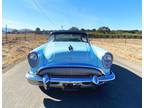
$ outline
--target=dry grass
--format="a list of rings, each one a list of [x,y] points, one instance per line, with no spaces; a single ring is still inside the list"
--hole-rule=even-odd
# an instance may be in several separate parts
[[[2,47],[2,55],[3,59],[2,66],[3,64],[3,69],[7,67],[12,64],[16,63],[19,60],[25,57],[26,57],[26,56],[30,50],[33,50],[31,49],[38,47],[36,46],[40,46],[43,43],[47,42],[47,37],[45,36],[38,36],[38,35],[35,37],[31,37],[27,38],[27,40],[26,41],[21,38],[19,41],[19,37],[17,40],[12,40],[10,37],[8,43],[6,44],[4,43]]]
[[[43,43],[47,42],[47,37],[42,35],[43,36],[35,36],[31,34],[27,35],[27,40],[24,40],[24,34],[20,35],[15,34],[17,35],[12,34],[14,35],[8,37],[8,42],[7,44],[3,43],[2,50],[3,62],[3,69],[7,67],[12,64],[13,64],[17,63],[15,62],[23,58],[27,55],[29,51],[36,47],[41,45]],[[115,55],[119,56],[127,60],[138,63],[141,63],[142,56],[141,53],[142,52],[141,39],[127,39],[125,45],[125,40],[121,39],[93,39],[91,42],[96,45],[106,49],[110,51]],[[3,42],[4,42],[5,37],[4,39],[3,37]],[[17,40],[16,38],[17,36]]]
[[[142,40],[140,39],[93,39],[91,42],[96,45],[103,48],[107,49],[107,50],[112,52],[115,55],[125,59],[132,62],[139,63],[141,64],[142,58]]]

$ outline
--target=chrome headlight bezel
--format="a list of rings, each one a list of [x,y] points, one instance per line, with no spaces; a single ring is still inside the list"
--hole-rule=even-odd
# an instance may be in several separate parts
[[[36,52],[32,52],[28,54],[28,61],[31,67],[36,67],[38,64],[38,54]]]
[[[113,60],[113,56],[110,52],[106,52],[102,58],[102,63],[104,67],[104,68],[109,69],[111,67]]]

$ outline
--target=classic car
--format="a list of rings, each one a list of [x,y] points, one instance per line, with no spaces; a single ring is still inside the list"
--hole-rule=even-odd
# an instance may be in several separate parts
[[[55,31],[51,33],[50,33],[48,42],[32,50],[28,55],[28,61],[30,68],[29,72],[26,75],[28,82],[34,85],[38,85],[41,86],[46,89],[53,87],[71,88],[78,87],[76,88],[91,87],[95,87],[98,85],[104,84],[106,82],[111,81],[115,79],[115,75],[112,71],[111,68],[113,60],[113,55],[109,52],[105,50],[90,43],[88,36],[85,32],[77,31],[70,31],[66,30],[64,31]]]

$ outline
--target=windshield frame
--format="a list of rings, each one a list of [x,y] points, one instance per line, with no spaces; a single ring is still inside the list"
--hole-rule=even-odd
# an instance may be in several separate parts
[[[52,33],[54,34],[50,34],[50,38],[53,38],[51,40],[55,42],[84,42],[89,43],[88,37],[86,33]],[[80,35],[82,39],[82,36],[84,36],[86,40],[87,41],[81,41],[83,40],[79,41],[55,41],[56,37],[57,36],[61,34],[65,34],[72,35]]]

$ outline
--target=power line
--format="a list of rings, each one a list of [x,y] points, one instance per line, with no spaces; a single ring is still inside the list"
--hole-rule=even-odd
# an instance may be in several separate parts
[[[38,8],[39,12],[41,12],[41,14],[45,15],[50,23],[55,26],[57,25],[51,20],[47,14],[46,10],[40,6],[37,0],[32,0],[36,7]]]

